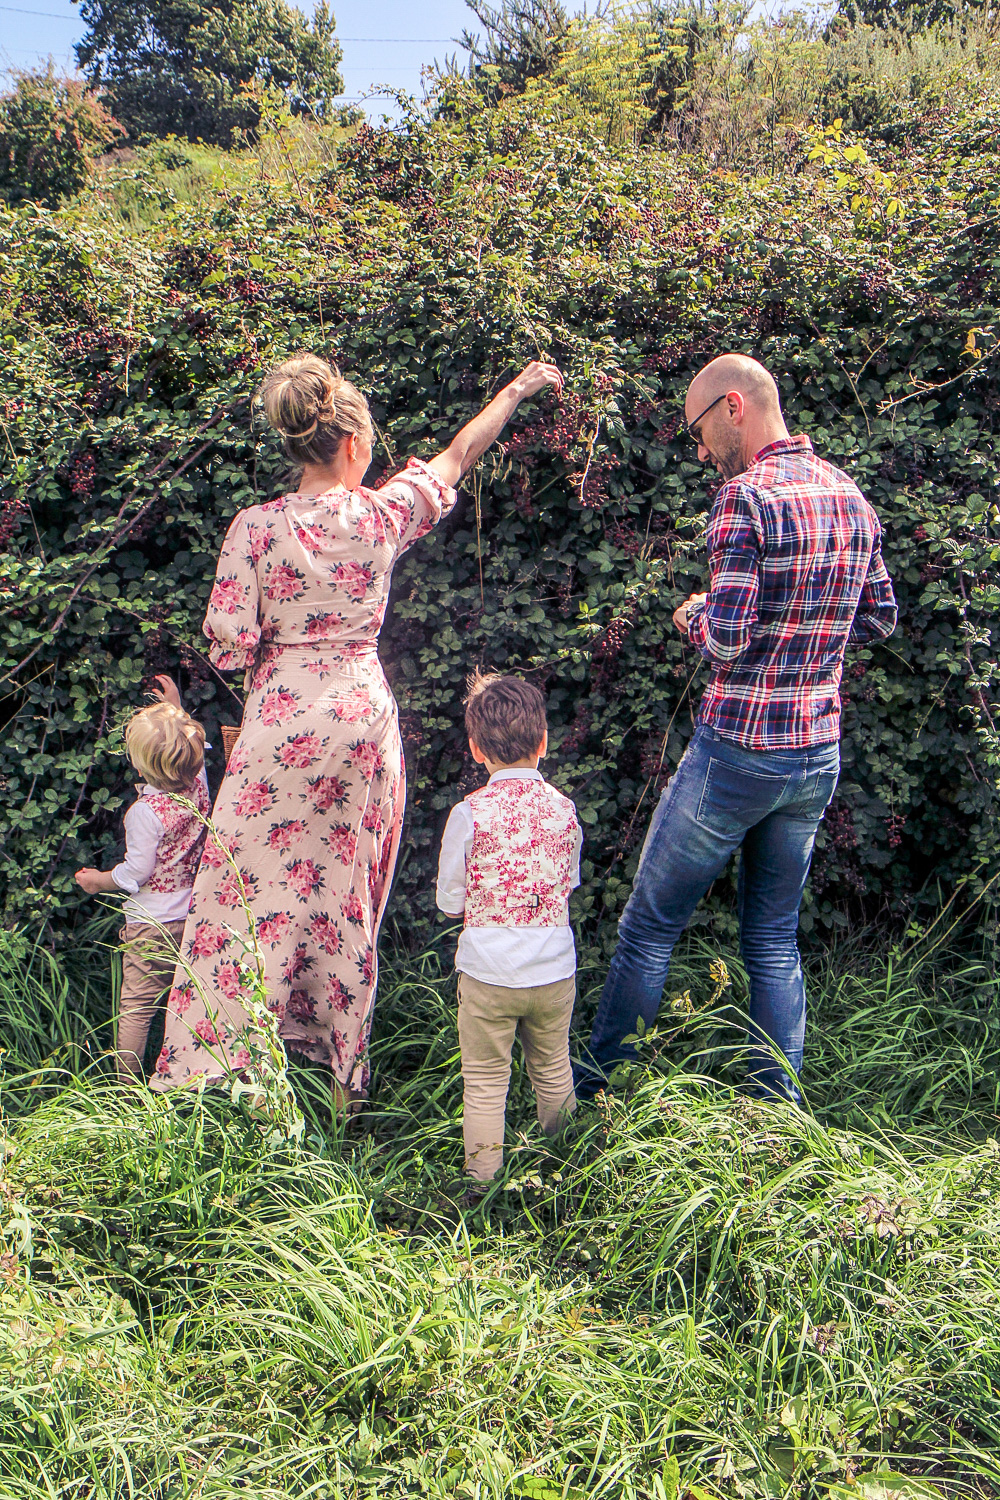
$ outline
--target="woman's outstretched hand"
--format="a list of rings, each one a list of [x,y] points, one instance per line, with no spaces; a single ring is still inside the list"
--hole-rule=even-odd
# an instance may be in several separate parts
[[[555,363],[533,361],[458,433],[446,450],[429,460],[429,464],[447,484],[454,486],[458,481],[499,436],[504,426],[521,402],[550,386],[561,392],[565,379]]]
[[[548,386],[555,386],[557,393],[561,393],[564,385],[564,375],[554,363],[539,361],[531,361],[511,384],[520,390],[519,400],[524,400]]]

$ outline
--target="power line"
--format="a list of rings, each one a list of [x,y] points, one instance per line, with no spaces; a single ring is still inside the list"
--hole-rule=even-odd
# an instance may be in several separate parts
[[[24,9],[18,7],[0,6],[0,10],[8,11],[12,13],[16,13],[65,20],[77,20],[78,16],[68,16],[63,14],[47,12],[40,12],[32,10]]]
[[[354,43],[385,43],[442,44],[455,41],[453,38],[395,38],[375,37],[356,38],[336,36],[338,41]],[[79,16],[70,16],[60,13],[46,12],[0,4],[0,11],[70,21],[78,20]]]

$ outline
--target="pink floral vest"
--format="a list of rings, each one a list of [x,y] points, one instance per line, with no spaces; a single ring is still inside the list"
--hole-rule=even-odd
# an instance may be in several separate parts
[[[152,892],[172,892],[193,887],[206,836],[206,826],[193,812],[175,802],[168,793],[148,788],[143,797],[164,826],[164,833],[157,848],[155,869],[144,888]],[[202,817],[208,817],[210,810],[210,800],[204,777],[199,775],[190,791],[182,795],[196,806]]]
[[[569,924],[568,903],[578,825],[573,802],[542,780],[512,778],[495,781],[465,798],[473,816],[474,834],[466,865],[465,927],[557,927]]]

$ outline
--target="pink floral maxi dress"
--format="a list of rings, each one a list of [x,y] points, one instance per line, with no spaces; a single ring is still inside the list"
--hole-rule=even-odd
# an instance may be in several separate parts
[[[294,493],[238,513],[226,536],[204,626],[213,663],[222,670],[246,669],[248,694],[244,718],[213,813],[214,828],[239,869],[264,959],[269,1006],[277,1013],[285,1045],[329,1066],[344,1087],[363,1088],[368,1078],[367,1049],[377,977],[376,940],[393,873],[405,801],[405,780],[396,706],[376,653],[394,564],[400,555],[451,510],[457,496],[428,466],[414,459],[381,489],[307,496]],[[163,1090],[205,1078],[215,1080],[250,1063],[237,964],[246,952],[238,934],[248,931],[236,873],[218,842],[210,839],[201,859],[152,1088]]]

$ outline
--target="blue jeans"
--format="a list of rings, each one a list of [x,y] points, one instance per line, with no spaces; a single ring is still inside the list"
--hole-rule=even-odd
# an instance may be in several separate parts
[[[635,1032],[638,1017],[651,1027],[659,1009],[672,950],[700,900],[736,850],[742,848],[738,887],[741,951],[750,981],[750,1079],[757,1092],[800,1100],[797,1084],[773,1053],[776,1047],[796,1075],[801,1069],[805,1028],[806,997],[797,941],[798,915],[819,822],[835,791],[840,768],[839,743],[799,750],[759,751],[746,749],[700,725],[657,806],[644,844],[631,895],[620,920],[618,941],[587,1048],[577,1069],[577,1093],[593,1096],[618,1061],[636,1057],[636,1049],[622,1040]]]

